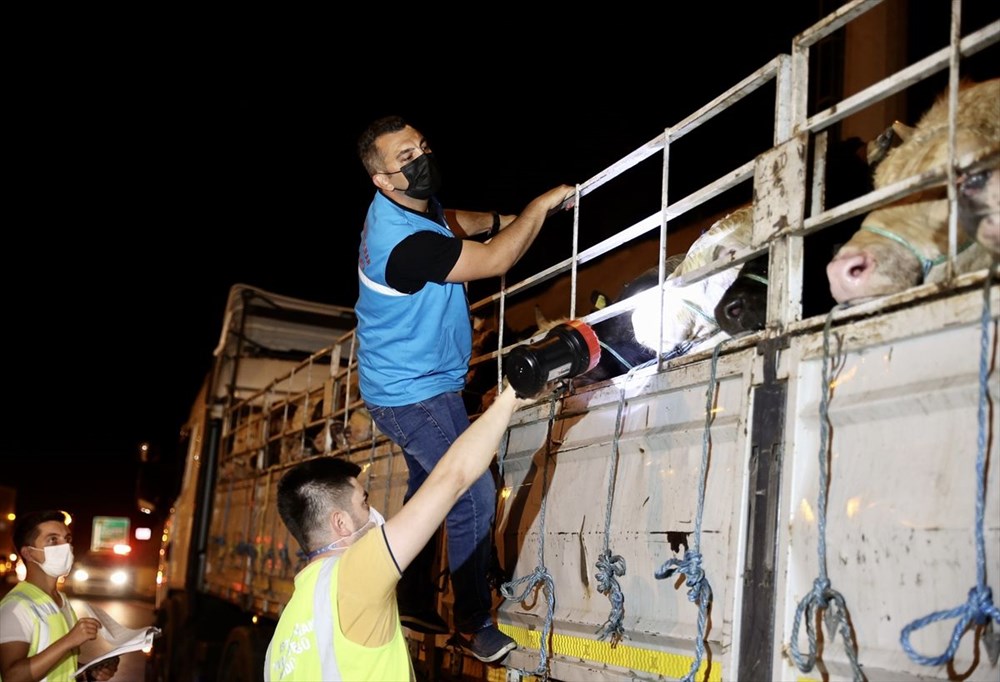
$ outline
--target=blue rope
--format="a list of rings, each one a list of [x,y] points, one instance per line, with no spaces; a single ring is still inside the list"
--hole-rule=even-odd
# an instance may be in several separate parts
[[[530,593],[540,585],[546,598],[547,612],[540,641],[540,657],[538,665],[533,671],[517,669],[522,676],[537,675],[547,679],[549,666],[549,652],[548,647],[551,635],[555,604],[554,593],[554,581],[544,565],[544,544],[545,532],[547,473],[555,411],[556,393],[550,398],[550,413],[548,421],[542,484],[542,495],[539,524],[538,564],[532,573],[501,585],[500,590],[503,598],[519,603],[525,601]],[[515,594],[514,588],[522,584],[526,586],[521,593]]]
[[[609,598],[611,605],[611,611],[603,626],[598,631],[599,640],[611,639],[611,647],[614,648],[624,636],[623,618],[624,614],[624,596],[617,578],[624,575],[626,571],[626,563],[623,557],[613,554],[606,548],[598,558],[597,563],[598,572],[596,576],[598,583],[598,590]]]
[[[548,661],[550,656],[548,648],[552,626],[555,602],[554,597],[554,582],[544,565],[538,565],[532,573],[515,580],[504,583],[501,587],[501,592],[505,599],[520,603],[527,600],[528,596],[540,585],[546,598],[547,606],[547,613],[540,641],[540,656],[538,666],[532,671],[518,669],[522,675],[537,675],[547,679],[549,666]],[[519,593],[515,593],[515,588],[524,584],[524,589]]]
[[[829,343],[830,331],[834,312],[844,306],[838,305],[833,307],[828,315],[824,330],[822,373],[822,390],[820,410],[820,433],[819,464],[820,474],[817,517],[818,525],[818,555],[819,575],[814,581],[812,589],[798,604],[793,622],[790,648],[792,657],[801,672],[811,672],[817,658],[817,644],[815,626],[816,617],[820,611],[826,611],[826,623],[832,644],[839,630],[853,673],[853,679],[857,682],[865,679],[857,658],[856,646],[853,640],[845,601],[840,593],[832,588],[827,572],[826,549],[826,528],[827,494],[829,483],[827,448],[829,436],[828,406],[831,383],[829,374],[831,365]],[[805,615],[809,651],[807,656],[802,656],[799,649],[798,636],[803,615]]]
[[[979,367],[980,398],[978,408],[978,430],[976,468],[977,476],[977,494],[975,510],[975,531],[977,566],[977,584],[969,591],[966,603],[952,609],[939,611],[918,619],[903,628],[900,638],[901,645],[911,660],[922,665],[935,666],[945,664],[953,659],[962,636],[972,622],[979,627],[990,627],[991,621],[1000,624],[1000,610],[993,602],[992,592],[986,581],[985,541],[984,537],[985,475],[986,446],[989,361],[990,288],[991,278],[987,276],[984,287],[984,302],[981,320],[980,362]],[[933,657],[924,656],[915,651],[909,641],[912,632],[934,622],[958,617],[947,648],[941,655]],[[1000,648],[994,634],[989,631],[984,640],[991,663],[995,666]]]
[[[705,653],[705,633],[708,609],[713,599],[712,589],[702,567],[703,558],[700,549],[700,545],[709,452],[710,448],[710,428],[714,415],[713,408],[717,384],[716,377],[718,359],[723,343],[718,343],[713,350],[709,383],[706,392],[706,417],[702,453],[694,537],[692,546],[686,550],[682,560],[673,558],[665,562],[654,574],[656,579],[668,578],[677,573],[687,576],[686,582],[688,601],[698,604],[697,637],[695,644],[695,657],[687,674],[683,677],[684,682],[690,682],[694,680]]]
[[[611,515],[619,454],[619,444],[622,428],[625,391],[624,386],[620,391],[608,478],[608,493],[605,517],[603,552],[598,556],[596,576],[598,591],[608,597],[611,603],[611,611],[605,622],[597,632],[600,641],[610,638],[612,649],[620,642],[624,635],[623,619],[624,613],[624,596],[617,578],[624,575],[626,571],[626,564],[623,557],[610,553],[609,542]],[[626,380],[631,376],[632,372],[628,373]]]

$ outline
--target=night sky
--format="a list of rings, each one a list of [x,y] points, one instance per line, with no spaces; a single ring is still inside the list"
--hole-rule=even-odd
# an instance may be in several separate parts
[[[428,137],[444,173],[441,200],[448,206],[516,213],[531,199],[559,183],[582,183],[791,47],[791,37],[843,3],[796,1],[768,3],[661,3],[662,9],[584,13],[582,6],[549,21],[504,5],[477,7],[478,18],[451,16],[460,28],[445,30],[438,17],[393,15],[347,20],[328,10],[319,15],[200,17],[121,18],[106,25],[92,17],[79,33],[68,23],[23,28],[28,47],[9,67],[12,78],[6,98],[9,198],[4,261],[7,435],[0,446],[0,484],[17,488],[19,512],[50,505],[81,513],[122,513],[133,508],[135,465],[142,441],[163,457],[174,457],[179,429],[213,357],[229,287],[244,282],[280,294],[351,306],[357,297],[356,252],[364,214],[374,190],[355,155],[356,136],[372,118],[393,112],[405,116]],[[619,229],[659,208],[655,184],[648,207],[624,201],[599,213],[585,246],[605,236],[597,221]],[[541,239],[517,267],[527,273],[558,252]],[[724,150],[705,140],[689,151],[690,159],[725,157]],[[727,161],[712,163],[712,175],[699,176],[701,165],[692,161],[688,190],[714,178]],[[552,234],[565,246],[571,222],[554,220]],[[947,41],[947,19],[933,29]]]

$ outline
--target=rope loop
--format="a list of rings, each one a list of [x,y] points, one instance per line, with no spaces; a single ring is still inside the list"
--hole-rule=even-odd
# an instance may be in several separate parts
[[[855,682],[862,682],[865,678],[857,658],[857,649],[853,639],[845,600],[840,593],[832,588],[828,575],[826,545],[827,495],[830,479],[828,466],[829,428],[829,405],[833,383],[830,374],[843,366],[844,356],[831,355],[830,338],[834,313],[847,305],[839,304],[831,309],[827,316],[823,338],[823,357],[821,367],[822,390],[820,404],[820,444],[818,454],[819,486],[817,505],[817,553],[819,574],[814,580],[812,588],[797,606],[792,627],[790,650],[794,662],[801,672],[809,673],[817,661],[816,616],[822,611],[826,611],[825,622],[832,644],[839,630],[851,666]],[[801,654],[799,648],[799,630],[804,614],[809,650],[807,657]]]
[[[792,658],[801,672],[810,672],[815,665],[817,657],[816,616],[822,611],[826,611],[825,621],[830,637],[831,644],[835,641],[837,633],[840,633],[852,669],[854,682],[860,682],[866,679],[857,658],[856,648],[852,634],[845,600],[839,592],[831,587],[830,581],[824,577],[819,577],[814,580],[812,589],[798,605],[793,622],[790,646]],[[809,646],[808,654],[804,657],[799,650],[799,629],[804,615]]]
[[[536,675],[548,679],[548,662],[549,656],[548,647],[554,615],[554,581],[544,565],[538,565],[533,572],[518,579],[506,583],[501,586],[501,593],[504,598],[518,603],[524,602],[533,590],[540,585],[546,598],[547,604],[547,613],[540,640],[540,657],[538,665],[534,671],[518,670],[524,675]],[[514,588],[522,584],[526,585],[521,593],[515,595]]]
[[[977,414],[978,428],[976,466],[976,481],[977,489],[974,526],[977,572],[977,585],[971,589],[966,603],[950,610],[936,612],[916,620],[902,629],[900,637],[901,645],[912,661],[925,665],[941,665],[953,659],[962,636],[972,622],[987,629],[983,636],[983,643],[991,662],[994,666],[1000,658],[1000,637],[993,633],[991,619],[1000,623],[1000,609],[993,603],[991,590],[986,582],[986,569],[984,523],[986,500],[986,463],[987,417],[989,398],[988,382],[990,361],[989,340],[992,315],[990,299],[991,277],[984,279],[980,334],[979,388],[979,400]],[[945,652],[938,657],[929,657],[916,653],[909,641],[909,636],[913,631],[931,623],[954,617],[959,617]]]
[[[555,597],[554,582],[544,563],[545,524],[547,503],[547,476],[552,440],[552,431],[555,418],[555,405],[557,397],[554,392],[550,397],[549,410],[542,481],[543,493],[539,517],[538,563],[533,572],[515,580],[506,582],[500,586],[501,595],[506,599],[520,603],[526,601],[528,594],[540,584],[547,601],[547,611],[540,642],[540,657],[538,665],[534,671],[517,670],[523,675],[541,676],[544,680],[548,678],[549,658],[548,644],[550,639],[554,615]],[[524,590],[519,594],[514,594],[514,587],[525,584]]]
[[[705,633],[707,622],[707,612],[713,598],[711,586],[702,569],[702,556],[700,552],[695,550],[687,550],[682,560],[672,559],[665,562],[654,574],[655,579],[668,578],[677,573],[683,574],[687,576],[686,584],[688,588],[688,600],[697,603],[699,607],[697,623],[697,638],[695,644],[695,656],[687,674],[683,677],[684,682],[693,682],[702,662],[705,651]]]
[[[966,603],[953,609],[939,611],[918,619],[903,628],[900,638],[901,645],[911,660],[922,665],[935,666],[945,664],[952,660],[960,643],[961,638],[971,624],[978,626],[988,626],[991,620],[1000,623],[1000,608],[993,604],[991,587],[979,585],[970,589]],[[930,624],[952,618],[958,618],[946,650],[940,655],[933,657],[925,656],[917,653],[910,643],[910,636],[913,632]],[[990,651],[991,663],[996,664],[996,656]]]

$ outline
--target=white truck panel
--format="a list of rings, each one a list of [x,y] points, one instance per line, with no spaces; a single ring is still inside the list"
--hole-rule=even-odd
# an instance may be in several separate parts
[[[827,564],[831,586],[843,595],[852,620],[860,663],[871,679],[944,679],[947,671],[911,662],[899,642],[902,628],[916,619],[964,604],[977,581],[974,536],[981,324],[982,292],[973,289],[964,294],[850,323],[845,357],[828,408],[832,434],[826,526]],[[778,655],[791,639],[794,611],[818,575],[819,408],[822,391],[822,334],[799,338],[786,353],[788,375],[795,378],[789,398],[795,418],[788,420],[784,504],[787,523],[780,524],[780,572],[786,575],[778,604],[784,620],[776,646],[775,670],[784,670],[783,680],[797,676],[787,655]],[[988,469],[985,534],[988,580],[995,585],[1000,569],[1000,469],[995,464]],[[947,619],[913,632],[910,642],[917,652],[933,658],[946,650],[956,619]],[[839,640],[825,645],[823,659],[836,679],[850,679],[849,663]],[[960,671],[971,668],[973,634],[964,635],[953,665]],[[992,410],[990,462],[997,462],[998,411]],[[993,405],[998,403],[1000,388],[995,363],[988,384]],[[981,663],[969,679],[996,679],[996,670]],[[996,313],[992,314],[990,348],[995,347]],[[803,624],[800,633],[800,652],[809,650]],[[998,310],[998,288],[993,287],[991,309]],[[886,330],[905,330],[901,336],[888,335]]]
[[[505,484],[510,491],[498,513],[498,542],[505,565],[515,558],[514,580],[536,571],[540,540],[543,544],[543,560],[555,587],[554,631],[560,634],[554,647],[553,674],[568,679],[655,679],[658,675],[681,676],[690,665],[697,630],[698,606],[689,602],[682,576],[659,580],[653,574],[670,558],[680,558],[694,540],[705,426],[705,408],[711,360],[665,372],[619,380],[625,398],[608,538],[609,551],[625,559],[627,571],[619,580],[624,599],[624,638],[615,648],[595,637],[611,613],[611,601],[597,589],[596,562],[603,549],[619,391],[597,390],[567,398],[553,428],[555,441],[547,452],[544,439],[550,404],[544,400],[531,409],[528,423],[511,429],[511,445],[504,460]],[[710,452],[701,535],[703,566],[715,595],[709,639],[714,665],[724,672],[730,668],[733,626],[740,608],[743,520],[746,492],[746,416],[754,349],[720,358],[716,380],[715,417],[710,430]],[[533,669],[538,660],[537,632],[542,630],[549,611],[546,599],[541,594],[529,603],[503,603],[499,617],[508,633],[528,649],[512,652],[508,666]],[[542,502],[545,506],[544,534],[540,533]]]

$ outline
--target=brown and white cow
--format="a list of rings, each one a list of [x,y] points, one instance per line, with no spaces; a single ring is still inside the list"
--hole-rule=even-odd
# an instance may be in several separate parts
[[[839,302],[895,293],[924,282],[940,281],[944,278],[948,244],[948,203],[943,186],[926,190],[869,213],[862,226],[839,251],[827,267],[831,295]],[[944,165],[948,160],[948,98],[943,94],[920,119],[907,140],[889,151],[875,171],[874,186],[880,188]],[[1000,78],[978,83],[965,82],[959,90],[956,124],[956,143],[958,156],[989,149],[1000,143]],[[968,272],[991,266],[994,255],[981,244],[961,234],[955,264],[956,272]]]

